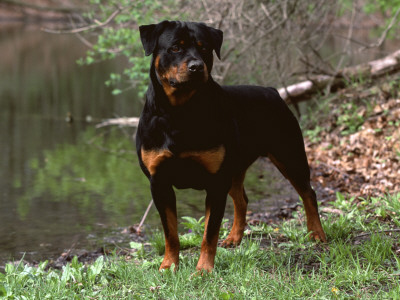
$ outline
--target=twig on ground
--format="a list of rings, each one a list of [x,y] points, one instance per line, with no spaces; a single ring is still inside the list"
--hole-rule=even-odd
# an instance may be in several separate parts
[[[339,173],[345,177],[349,177],[349,175],[341,170],[335,167],[323,162],[319,162],[319,164],[324,166],[338,173]]]
[[[396,232],[400,232],[400,229],[391,229],[389,230],[383,230],[372,232],[364,233],[353,237],[353,239],[355,239],[366,236],[376,233],[385,233]]]
[[[74,242],[69,249],[65,252],[61,254],[62,260],[64,261],[68,258],[71,253],[75,248],[76,244],[76,242]]]
[[[137,228],[137,233],[140,234],[141,232],[141,227],[142,227],[145,220],[153,204],[153,199],[152,199],[149,204],[139,224]]]

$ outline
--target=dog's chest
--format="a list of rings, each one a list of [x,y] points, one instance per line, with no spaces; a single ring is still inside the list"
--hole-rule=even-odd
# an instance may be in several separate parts
[[[216,174],[220,169],[225,158],[226,152],[225,146],[221,145],[214,148],[203,150],[199,150],[183,151],[179,153],[174,153],[168,149],[153,149],[149,150],[141,149],[141,154],[143,163],[148,170],[151,176],[155,176],[162,166],[168,166],[167,172],[175,173],[187,166],[191,166],[196,165],[210,174]]]
[[[218,173],[226,157],[226,153],[224,127],[221,123],[221,118],[212,117],[208,114],[209,118],[204,120],[203,113],[198,114],[192,113],[179,118],[158,117],[154,116],[146,121],[146,135],[142,140],[141,155],[143,163],[152,177],[162,170],[166,174],[176,175],[177,174],[200,174],[206,174],[210,175]]]

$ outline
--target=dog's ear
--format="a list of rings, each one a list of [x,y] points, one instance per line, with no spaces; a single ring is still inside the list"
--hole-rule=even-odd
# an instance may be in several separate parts
[[[169,21],[165,20],[157,24],[143,25],[139,27],[141,41],[144,49],[145,51],[145,55],[147,56],[151,55],[154,51],[156,47],[158,38],[159,36],[165,28]]]
[[[223,40],[223,33],[221,30],[217,29],[207,26],[210,34],[213,45],[213,49],[214,49],[216,54],[219,59],[221,59],[220,52]]]

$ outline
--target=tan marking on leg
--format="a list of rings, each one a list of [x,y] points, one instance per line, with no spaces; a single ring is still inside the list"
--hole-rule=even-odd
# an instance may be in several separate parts
[[[216,252],[218,241],[218,235],[219,229],[216,234],[212,237],[210,242],[207,241],[207,233],[208,225],[210,214],[210,205],[206,205],[205,226],[201,248],[199,260],[196,267],[197,270],[202,272],[205,271],[209,272],[213,271]]]
[[[219,170],[224,160],[226,151],[224,146],[222,145],[213,149],[201,151],[197,151],[183,152],[178,157],[191,159],[197,162],[203,166],[208,172],[212,174],[216,174]]]
[[[210,215],[210,206],[208,205],[206,205],[205,215],[204,222],[205,224],[204,235],[207,230],[208,223]]]
[[[152,177],[155,174],[157,169],[159,165],[167,159],[172,157],[173,155],[170,151],[165,149],[155,150],[144,150],[142,147],[141,152],[142,160],[144,164]]]
[[[285,165],[278,161],[272,154],[267,155],[274,164],[286,178],[290,181],[292,185],[296,190],[303,202],[307,220],[307,228],[310,233],[311,231],[311,238],[316,240],[320,240],[323,242],[327,242],[326,236],[322,227],[320,219],[318,210],[318,206],[315,193],[310,184],[309,179],[307,183],[301,182],[297,182],[296,178],[292,178],[289,173],[286,169]]]
[[[311,232],[311,238],[315,240],[319,240],[323,242],[327,242],[326,236],[322,227],[320,219],[318,210],[318,206],[315,193],[310,186],[309,188],[304,190],[297,188],[294,183],[294,186],[298,192],[303,202],[306,215],[308,232]]]
[[[227,238],[223,241],[222,246],[226,247],[235,246],[239,245],[243,237],[244,229],[246,225],[247,199],[244,188],[243,184],[245,176],[245,172],[242,174],[233,178],[232,182],[232,186],[229,192],[234,204],[234,220],[232,228]]]
[[[218,190],[207,190],[206,205],[206,222],[205,229],[201,246],[200,257],[196,269],[203,273],[205,271],[210,272],[214,269],[215,256],[217,251],[217,247],[220,227],[224,212],[225,208],[227,194],[222,191]]]
[[[179,252],[180,246],[177,228],[177,219],[176,212],[171,211],[170,209],[166,209],[165,213],[166,213],[168,232],[168,236],[164,230],[165,238],[165,252],[163,261],[159,269],[161,270],[170,268],[174,263],[175,265],[174,271],[178,269],[179,259]]]
[[[203,241],[201,247],[200,257],[198,263],[196,267],[197,270],[202,272],[205,271],[210,272],[213,270],[214,266],[216,252],[217,248],[218,238],[218,234],[216,234],[212,239],[211,243],[207,243],[205,238],[204,236]]]

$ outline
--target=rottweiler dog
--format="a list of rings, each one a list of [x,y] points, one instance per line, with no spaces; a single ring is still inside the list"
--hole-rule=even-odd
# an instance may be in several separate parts
[[[296,119],[275,88],[252,86],[221,86],[214,81],[211,75],[214,51],[219,59],[223,36],[222,31],[197,22],[164,21],[157,24],[140,26],[140,36],[146,55],[152,55],[149,84],[146,99],[137,130],[136,145],[141,168],[149,180],[152,196],[162,222],[165,236],[165,255],[159,270],[178,265],[180,247],[177,229],[176,199],[173,187],[180,189],[191,188],[206,191],[205,228],[197,270],[212,271],[214,264],[220,227],[228,194],[232,197],[234,205],[234,217],[233,226],[222,246],[235,246],[241,242],[246,223],[247,197],[243,186],[246,170],[258,157],[268,157],[293,186],[302,198],[307,218],[307,227],[312,238],[326,242],[326,238],[320,221],[315,193],[310,184],[310,172],[301,131]]]

